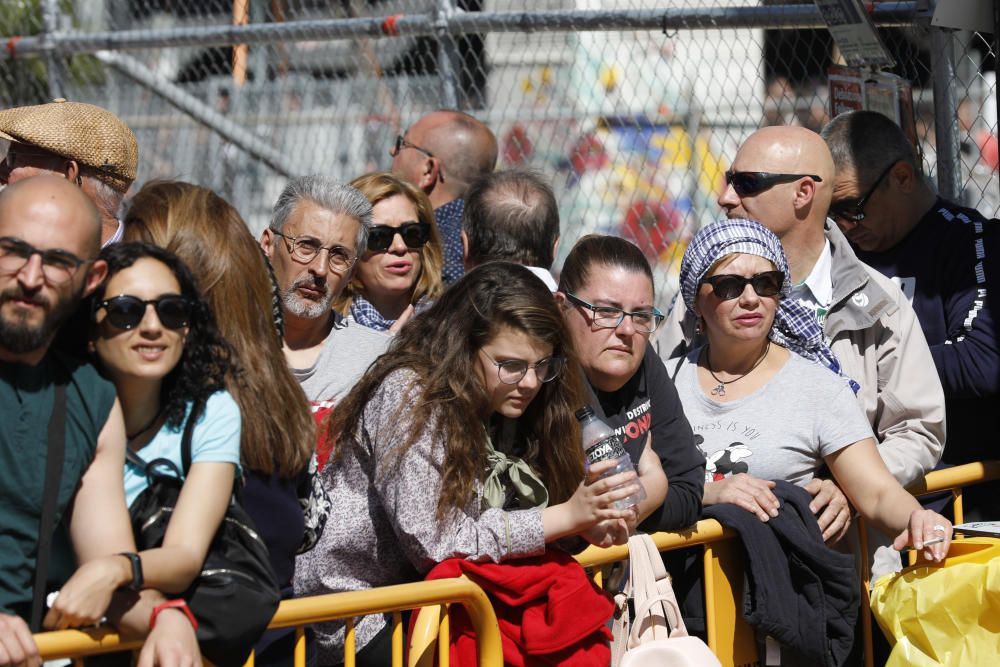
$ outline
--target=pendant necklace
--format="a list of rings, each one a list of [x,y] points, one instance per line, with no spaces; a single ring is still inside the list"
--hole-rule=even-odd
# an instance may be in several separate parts
[[[728,381],[724,381],[717,377],[713,371],[710,359],[710,346],[706,346],[705,355],[706,353],[706,367],[712,377],[718,384],[710,392],[713,396],[726,397],[726,386],[737,381],[742,379],[751,373],[761,364],[768,354],[770,347],[770,340],[768,339],[767,344],[763,353],[748,371]]]
[[[131,441],[137,438],[142,435],[151,428],[162,415],[163,413],[163,409],[162,407],[149,422],[142,428],[138,431],[132,434],[126,434],[127,440]]]

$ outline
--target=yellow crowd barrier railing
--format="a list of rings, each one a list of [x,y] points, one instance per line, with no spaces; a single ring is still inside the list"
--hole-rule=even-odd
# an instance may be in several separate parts
[[[479,664],[485,667],[500,667],[503,663],[501,643],[496,617],[488,598],[478,586],[464,578],[412,583],[367,590],[283,601],[269,627],[274,628],[297,627],[295,666],[302,667],[305,661],[304,625],[346,618],[345,667],[354,666],[354,617],[379,613],[393,613],[393,667],[403,667],[403,630],[399,611],[423,607],[437,607],[441,619],[434,631],[438,642],[448,642],[448,603],[460,603],[465,606],[476,629]],[[735,533],[724,528],[715,520],[703,520],[687,530],[655,533],[651,536],[661,552],[701,545],[704,577],[707,643],[723,665],[737,667],[758,662],[754,632],[742,617],[744,558]],[[43,659],[66,659],[140,648],[142,640],[125,641],[109,628],[86,631],[72,630],[36,634],[35,638]],[[1000,461],[985,461],[931,472],[907,489],[916,496],[950,490],[954,498],[954,515],[956,524],[964,521],[963,487],[1000,478]],[[627,545],[606,548],[590,547],[576,557],[582,566],[596,570],[595,581],[601,586],[603,566],[627,559]],[[862,613],[866,665],[872,665],[872,626],[870,613]],[[868,561],[862,558],[863,600],[868,601]],[[439,664],[447,666],[448,651],[438,651]],[[862,553],[867,553],[863,530],[859,530]],[[424,645],[433,644],[434,639],[426,638],[417,642]],[[427,664],[416,656],[410,656],[419,664]],[[252,667],[252,656],[246,666]]]
[[[305,641],[304,626],[321,622],[345,619],[347,623],[345,642],[345,667],[353,667],[355,661],[353,618],[371,614],[393,613],[393,667],[403,667],[403,628],[399,612],[422,607],[459,603],[464,606],[475,628],[479,663],[483,667],[503,667],[502,647],[497,620],[489,599],[480,587],[466,579],[443,579],[282,601],[270,625],[272,629],[293,627],[297,629],[295,652],[295,667],[305,667]],[[75,658],[140,648],[143,641],[124,641],[109,628],[88,631],[70,630],[35,634],[34,638],[44,660]],[[252,656],[246,666],[252,667]]]

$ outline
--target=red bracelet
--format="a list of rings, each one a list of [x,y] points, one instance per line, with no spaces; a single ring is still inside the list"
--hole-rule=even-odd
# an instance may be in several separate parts
[[[178,598],[163,602],[154,607],[151,613],[149,624],[149,629],[151,632],[154,628],[158,614],[166,609],[174,608],[183,612],[190,622],[194,630],[198,630],[198,623],[196,619],[184,599]]]

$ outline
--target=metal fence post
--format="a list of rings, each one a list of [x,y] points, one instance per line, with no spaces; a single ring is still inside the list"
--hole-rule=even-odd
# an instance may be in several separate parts
[[[931,26],[931,58],[933,82],[933,91],[938,190],[941,196],[952,201],[958,201],[962,193],[960,151],[957,126],[955,91],[957,76],[955,69],[955,40],[953,31]]]
[[[448,22],[456,11],[453,0],[438,0],[435,10],[434,22],[437,41],[437,58],[438,74],[441,80],[441,91],[444,108],[458,109],[457,77],[455,64],[457,60],[457,49],[455,41],[448,28]]]
[[[59,28],[59,0],[42,0],[42,16],[43,20],[42,35],[44,40],[51,48],[56,41],[52,38]],[[63,80],[61,63],[54,50],[48,50],[46,57],[46,67],[49,92],[49,99],[63,97]]]

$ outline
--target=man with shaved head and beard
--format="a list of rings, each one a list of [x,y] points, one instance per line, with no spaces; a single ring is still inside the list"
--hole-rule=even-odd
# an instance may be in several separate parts
[[[426,193],[435,209],[435,216],[444,246],[444,262],[443,277],[446,284],[451,284],[464,274],[461,228],[465,192],[471,182],[494,170],[498,155],[498,148],[495,136],[483,123],[468,114],[452,110],[439,110],[423,116],[396,139],[389,151],[393,158],[392,171],[395,175],[421,189]]]
[[[901,484],[908,485],[933,468],[941,457],[944,440],[944,396],[931,354],[912,307],[897,286],[886,277],[859,261],[841,231],[827,218],[834,180],[834,162],[824,140],[816,133],[800,127],[766,127],[752,134],[741,146],[727,175],[727,185],[718,202],[730,218],[750,218],[762,223],[780,238],[787,256],[793,288],[791,296],[811,308],[846,376],[860,384],[857,396],[874,430],[884,462]],[[825,539],[840,539],[850,522],[845,498],[828,482],[813,481],[807,489],[815,495],[813,510],[818,512]],[[696,322],[691,318],[680,324],[683,309],[675,307],[660,343],[661,355],[676,356],[695,335]],[[792,405],[775,409],[795,409]]]
[[[112,384],[100,377],[94,368],[52,347],[58,327],[103,280],[108,270],[105,262],[97,258],[101,239],[101,215],[83,190],[61,176],[41,175],[9,185],[0,193],[0,424],[0,551],[0,664],[38,665],[41,660],[31,632],[93,624],[106,615],[123,631],[148,632],[153,608],[166,600],[157,592],[143,589],[141,571],[133,563],[135,546],[125,501],[123,476],[126,438],[122,412]],[[191,664],[200,660],[193,627],[180,609],[165,609],[147,639],[140,662],[160,665]],[[75,590],[57,596],[46,613],[46,581],[57,586],[71,573],[56,565],[76,562],[93,577],[88,563],[118,553],[120,581],[129,582],[132,590],[98,601]],[[74,553],[64,553],[66,540],[54,538],[65,532]]]

